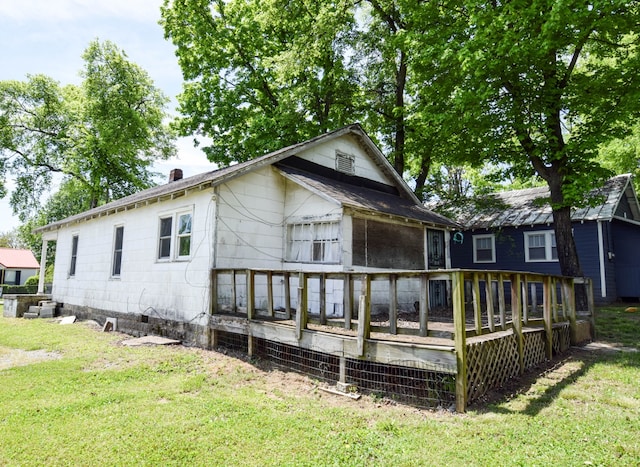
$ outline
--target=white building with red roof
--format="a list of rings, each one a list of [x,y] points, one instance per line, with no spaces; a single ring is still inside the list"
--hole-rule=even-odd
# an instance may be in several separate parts
[[[24,249],[0,248],[0,285],[24,285],[26,279],[38,273],[40,266],[34,255],[30,250]]]

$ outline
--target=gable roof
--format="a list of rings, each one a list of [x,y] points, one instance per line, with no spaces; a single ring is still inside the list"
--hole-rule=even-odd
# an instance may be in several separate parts
[[[6,269],[39,269],[40,266],[38,262],[31,251],[26,249],[22,249],[0,248],[0,266]]]
[[[494,193],[486,197],[487,205],[483,207],[472,206],[467,208],[460,209],[457,215],[458,221],[467,227],[476,229],[483,228],[488,229],[509,226],[518,226],[549,225],[553,223],[553,217],[551,207],[545,200],[549,197],[549,187],[538,187],[529,189],[517,190]],[[601,188],[591,191],[589,198],[603,197],[603,202],[591,207],[586,207],[572,210],[572,222],[601,220],[608,221],[614,218],[640,221],[640,206],[632,183],[630,173],[610,178]]]
[[[106,204],[35,229],[34,232],[39,233],[55,230],[65,225],[101,216],[132,209],[166,199],[176,197],[191,191],[219,185],[246,173],[277,162],[328,141],[347,135],[354,137],[376,165],[392,180],[402,198],[418,203],[418,199],[401,177],[397,173],[359,124],[352,124],[337,130],[323,134],[309,140],[286,147],[257,158],[220,169],[215,170],[150,188]]]

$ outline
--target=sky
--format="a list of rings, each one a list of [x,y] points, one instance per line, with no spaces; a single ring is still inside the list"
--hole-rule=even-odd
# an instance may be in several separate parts
[[[9,80],[27,81],[27,75],[45,74],[62,84],[81,84],[80,72],[84,63],[81,56],[92,40],[111,41],[127,54],[128,58],[146,70],[157,87],[171,99],[168,110],[175,116],[176,96],[181,91],[182,77],[172,43],[164,39],[163,28],[159,25],[161,0],[0,0],[0,81]],[[182,168],[185,177],[213,169],[201,151],[193,147],[192,138],[181,138],[178,142],[178,158],[157,164],[155,170],[167,175],[173,167]],[[12,213],[7,196],[0,200],[0,233],[7,232],[21,224]],[[13,189],[12,181],[8,179],[9,190]]]

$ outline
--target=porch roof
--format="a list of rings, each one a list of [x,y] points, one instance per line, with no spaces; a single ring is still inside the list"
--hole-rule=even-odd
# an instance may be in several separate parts
[[[351,184],[282,164],[278,164],[278,169],[290,179],[301,185],[322,193],[344,206],[359,210],[371,211],[410,219],[429,224],[455,229],[461,226],[453,221],[405,198],[386,192],[363,186]]]

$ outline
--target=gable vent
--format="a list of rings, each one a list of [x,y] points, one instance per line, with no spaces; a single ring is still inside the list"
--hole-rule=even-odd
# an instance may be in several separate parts
[[[339,152],[336,152],[336,170],[343,173],[351,175],[355,175],[355,156]]]

